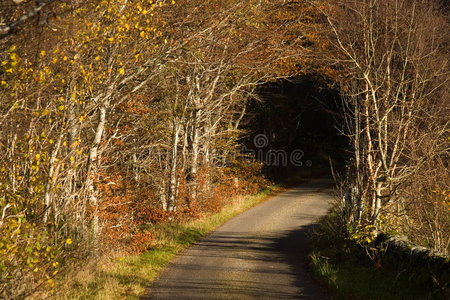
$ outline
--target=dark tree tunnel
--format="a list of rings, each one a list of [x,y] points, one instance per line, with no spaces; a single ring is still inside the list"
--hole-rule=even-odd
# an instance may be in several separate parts
[[[324,176],[331,175],[330,160],[334,170],[340,170],[345,166],[348,144],[348,138],[341,134],[341,129],[343,124],[341,103],[338,92],[332,89],[320,77],[313,75],[306,75],[285,80],[267,83],[260,88],[258,92],[261,101],[254,102],[249,109],[249,116],[252,121],[248,124],[250,133],[245,142],[246,149],[265,165],[264,170],[265,176],[272,181],[279,182],[294,176]]]

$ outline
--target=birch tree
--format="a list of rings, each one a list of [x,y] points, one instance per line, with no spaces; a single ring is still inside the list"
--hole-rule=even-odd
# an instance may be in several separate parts
[[[366,208],[365,217],[381,231],[380,217],[390,216],[390,222],[396,222],[395,218],[401,216],[405,204],[398,192],[400,187],[423,166],[424,161],[431,159],[444,151],[443,138],[448,132],[448,123],[435,123],[430,119],[423,118],[431,108],[442,106],[448,84],[448,51],[445,46],[448,41],[445,28],[449,26],[444,17],[438,13],[438,6],[432,1],[369,1],[336,1],[332,3],[332,10],[327,16],[327,21],[331,29],[332,41],[339,54],[336,61],[343,66],[347,77],[341,81],[342,89],[348,105],[349,126],[350,134],[354,143],[356,176],[356,197],[362,200]],[[410,156],[412,144],[420,147],[426,140],[433,142],[427,145],[428,150],[417,156]],[[433,127],[432,133],[423,131],[422,126],[426,123]]]

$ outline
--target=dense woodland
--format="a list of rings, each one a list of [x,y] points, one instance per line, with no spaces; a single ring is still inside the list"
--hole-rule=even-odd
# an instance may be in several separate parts
[[[264,164],[240,151],[253,132],[267,132],[268,128],[256,127],[256,108],[267,104],[267,92],[286,81],[295,86],[295,78],[315,78],[316,97],[303,97],[301,108],[303,113],[319,99],[335,108],[329,115],[344,138],[346,153],[342,177],[342,217],[348,225],[348,235],[361,244],[369,245],[379,233],[400,232],[417,244],[448,254],[450,241],[449,136],[449,65],[448,8],[444,2],[425,0],[330,0],[326,1],[244,0],[91,0],[0,0],[0,298],[21,298],[40,290],[52,290],[59,277],[75,265],[78,259],[111,251],[142,252],[150,247],[152,240],[151,224],[166,222],[184,222],[218,210],[234,195],[254,192],[271,183],[264,177]],[[270,117],[273,123],[290,121],[295,100],[290,99],[281,110],[264,110],[282,118]],[[316,143],[313,137],[303,143]],[[315,127],[311,117],[308,128]]]

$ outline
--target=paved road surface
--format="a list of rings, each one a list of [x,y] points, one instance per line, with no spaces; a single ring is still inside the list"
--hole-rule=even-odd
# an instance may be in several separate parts
[[[279,195],[251,209],[227,222],[198,243],[188,248],[184,253],[177,257],[148,289],[146,299],[327,299],[311,278],[306,268],[304,256],[307,252],[306,233],[316,219],[327,212],[332,195],[332,181],[327,179],[316,179]]]

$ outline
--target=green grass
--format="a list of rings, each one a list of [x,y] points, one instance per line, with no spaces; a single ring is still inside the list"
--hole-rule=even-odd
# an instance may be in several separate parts
[[[59,291],[54,296],[60,299],[138,299],[144,293],[147,286],[159,273],[179,252],[231,218],[267,199],[272,195],[282,190],[280,186],[274,186],[255,195],[235,198],[218,213],[184,224],[167,223],[154,225],[151,229],[155,237],[155,244],[151,250],[139,255],[121,256],[117,253],[111,257],[104,257],[65,278],[66,283],[60,285]]]
[[[430,272],[425,266],[415,270],[398,270],[391,268],[389,264],[383,262],[383,259],[371,260],[365,255],[363,249],[346,239],[342,231],[343,225],[338,222],[336,214],[332,213],[321,220],[311,238],[311,248],[309,256],[310,266],[318,281],[337,299],[409,299],[445,299],[438,287],[432,281]]]
[[[311,263],[320,281],[326,285],[326,286],[337,299],[411,299],[444,299],[439,296],[439,291],[430,289],[430,285],[423,281],[407,274],[396,274],[390,270],[381,268],[377,270],[368,265],[359,265],[354,262],[330,262],[322,258],[318,252],[310,254]]]

